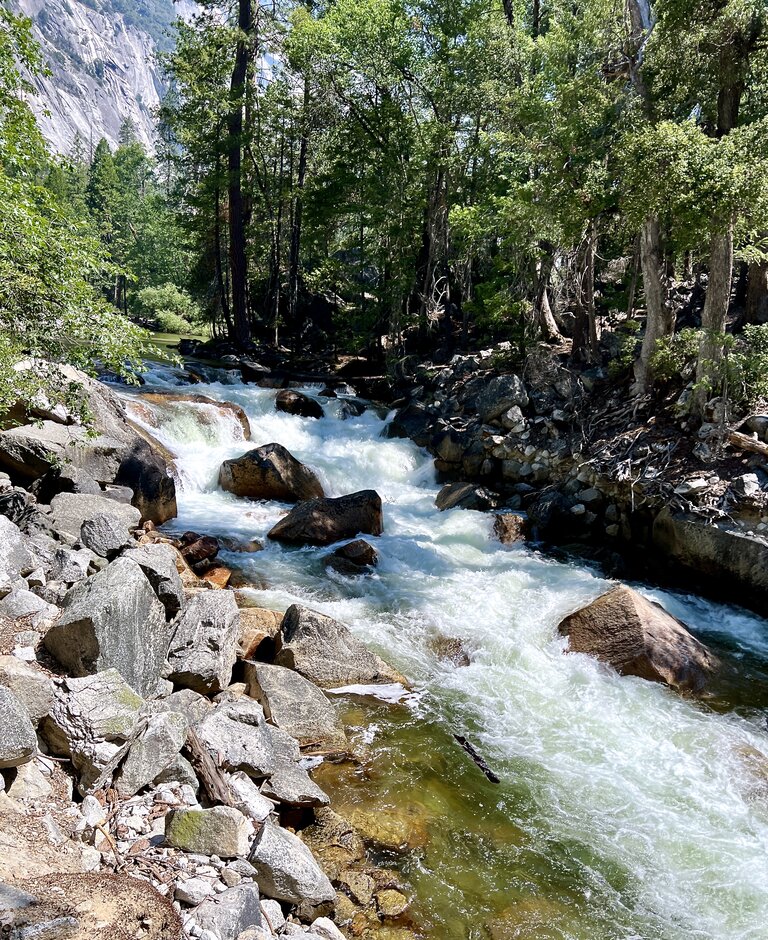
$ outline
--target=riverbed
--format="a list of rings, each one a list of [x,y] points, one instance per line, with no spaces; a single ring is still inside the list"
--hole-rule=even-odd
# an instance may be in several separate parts
[[[363,757],[359,765],[321,768],[316,776],[341,812],[373,813],[408,834],[408,852],[381,851],[380,863],[398,868],[415,895],[411,918],[417,935],[436,940],[509,940],[756,940],[768,936],[768,740],[766,731],[768,623],[743,610],[641,585],[640,589],[682,620],[726,661],[727,676],[707,699],[694,700],[640,679],[622,677],[586,656],[568,654],[556,626],[564,615],[595,598],[610,585],[595,568],[557,560],[530,546],[503,546],[492,538],[492,516],[468,510],[437,511],[433,502],[439,489],[430,456],[410,442],[381,437],[388,418],[370,407],[361,417],[340,420],[338,400],[321,399],[326,417],[316,421],[275,412],[275,391],[244,385],[227,373],[188,391],[241,405],[252,423],[252,441],[246,443],[239,422],[205,405],[169,404],[133,412],[177,456],[179,516],[168,529],[264,541],[264,550],[252,555],[222,553],[222,560],[249,581],[255,603],[280,609],[299,602],[341,620],[411,680],[414,693],[396,704],[345,696],[338,699]],[[317,472],[329,496],[376,488],[384,501],[385,533],[374,542],[381,558],[374,573],[357,579],[328,573],[322,561],[329,549],[284,547],[264,537],[287,506],[239,499],[217,489],[220,462],[270,441],[280,443]],[[466,736],[502,781],[490,783],[453,738]],[[179,380],[172,367],[154,366],[142,391],[173,388]],[[446,650],[465,650],[470,664],[461,666]]]

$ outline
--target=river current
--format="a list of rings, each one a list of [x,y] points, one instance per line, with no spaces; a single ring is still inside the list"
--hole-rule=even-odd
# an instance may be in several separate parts
[[[337,697],[368,756],[361,771],[317,776],[335,801],[412,820],[414,851],[381,860],[398,867],[415,895],[414,922],[424,937],[458,940],[487,938],[541,940],[760,940],[768,937],[768,737],[765,724],[768,623],[743,610],[640,585],[641,590],[683,620],[724,658],[738,681],[712,700],[693,700],[641,679],[623,678],[587,656],[569,654],[556,626],[562,617],[602,593],[611,584],[586,565],[557,561],[529,546],[503,546],[491,538],[492,517],[468,510],[437,511],[433,502],[439,489],[429,454],[407,441],[384,439],[385,417],[370,408],[359,418],[339,420],[339,401],[322,399],[325,419],[305,419],[276,412],[273,391],[247,386],[222,373],[188,391],[241,405],[250,419],[253,440],[248,444],[237,421],[206,405],[172,404],[128,406],[175,455],[180,477],[178,518],[167,528],[264,541],[265,550],[252,555],[222,553],[223,562],[244,570],[259,605],[281,609],[298,601],[344,622],[412,681],[415,694],[399,705]],[[331,497],[374,487],[384,501],[385,532],[375,543],[381,559],[375,573],[358,579],[329,575],[321,560],[329,549],[284,547],[264,537],[287,506],[239,499],[217,489],[220,462],[271,441],[280,443],[317,472]],[[489,783],[452,738],[454,733],[468,737],[502,781]],[[174,370],[158,367],[149,372],[145,392],[177,385]],[[471,659],[464,667],[439,654],[447,637],[459,641]]]

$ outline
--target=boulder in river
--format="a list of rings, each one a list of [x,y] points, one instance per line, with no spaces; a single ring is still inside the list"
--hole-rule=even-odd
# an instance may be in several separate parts
[[[621,584],[585,607],[565,618],[558,627],[560,633],[569,637],[569,651],[589,654],[613,666],[619,673],[664,683],[676,689],[697,692],[703,688],[719,663],[710,651],[690,634],[684,624],[669,614],[659,605],[649,601],[637,592]]]
[[[357,539],[340,547],[327,556],[325,560],[326,566],[332,568],[341,574],[353,576],[363,574],[378,564],[378,552],[368,542],[362,539]]]
[[[270,539],[296,544],[328,545],[346,538],[352,538],[360,533],[378,536],[383,532],[383,515],[381,498],[374,490],[367,490],[336,498],[313,499],[301,502],[289,513],[277,522],[267,535]]]
[[[505,512],[496,514],[494,521],[493,533],[497,540],[503,544],[512,544],[525,541],[529,533],[529,525],[527,517],[519,513],[511,512]]]
[[[202,424],[211,424],[214,416],[230,416],[238,422],[242,430],[244,440],[248,442],[251,438],[251,430],[249,420],[246,413],[242,407],[234,403],[225,401],[218,401],[207,396],[199,394],[181,394],[174,392],[156,392],[144,393],[139,401],[162,405],[186,405],[199,406],[195,409],[199,414],[199,418]],[[207,416],[204,409],[208,411]]]
[[[302,393],[287,388],[278,392],[275,402],[277,410],[282,412],[307,418],[321,419],[324,415],[322,407],[317,401]]]
[[[336,688],[352,684],[405,683],[403,677],[354,637],[346,626],[322,614],[294,604],[286,611],[277,640],[276,664],[295,670],[306,678],[323,688]]]
[[[484,511],[494,508],[497,504],[497,497],[484,488],[470,483],[457,482],[445,485],[438,494],[435,501],[435,505],[440,511],[444,511],[455,508]]]
[[[236,495],[256,499],[290,502],[325,497],[322,485],[314,472],[295,458],[285,447],[275,442],[254,449],[235,459],[224,461],[219,472],[219,484],[221,488]]]

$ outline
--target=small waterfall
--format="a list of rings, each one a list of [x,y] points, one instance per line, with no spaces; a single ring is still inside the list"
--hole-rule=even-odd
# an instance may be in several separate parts
[[[490,539],[491,518],[473,511],[436,512],[437,485],[429,456],[409,442],[382,438],[385,420],[370,410],[358,418],[338,420],[338,403],[323,401],[325,420],[304,419],[275,412],[272,390],[215,382],[196,386],[194,392],[242,406],[251,422],[252,440],[246,443],[238,423],[218,410],[181,404],[145,405],[140,396],[128,407],[176,456],[182,479],[176,528],[260,540],[287,507],[235,498],[216,489],[219,463],[261,443],[279,442],[317,471],[330,496],[370,487],[378,490],[385,503],[385,533],[377,542],[381,561],[373,576],[355,579],[330,578],[321,562],[326,549],[288,548],[267,542],[264,552],[236,558],[256,583],[267,583],[255,596],[268,607],[303,602],[343,621],[414,681],[419,694],[406,705],[380,705],[366,725],[365,738],[386,769],[369,783],[382,801],[408,800],[425,818],[430,841],[404,865],[435,938],[485,938],[483,924],[495,917],[507,918],[509,936],[579,940],[759,940],[767,935],[768,900],[768,740],[761,710],[749,705],[750,685],[739,708],[709,706],[639,679],[621,677],[588,657],[566,654],[556,628],[561,617],[604,591],[608,583],[586,567],[554,561],[527,547],[504,547]],[[755,663],[764,681],[768,644],[766,622],[750,613],[681,594],[646,590],[709,642],[722,643],[733,665]],[[495,789],[465,761],[451,739],[455,732],[473,741],[503,781]],[[460,669],[436,655],[436,639],[458,640],[469,653],[471,665]]]

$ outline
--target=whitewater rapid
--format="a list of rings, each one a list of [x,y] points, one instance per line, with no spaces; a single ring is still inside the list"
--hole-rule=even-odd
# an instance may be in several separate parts
[[[473,792],[458,793],[464,799],[444,861],[427,856],[410,871],[417,888],[440,909],[434,914],[435,937],[483,937],[483,896],[493,897],[497,914],[506,896],[519,907],[530,896],[544,912],[540,927],[502,936],[580,940],[762,940],[768,936],[768,756],[768,737],[761,708],[745,707],[713,709],[641,679],[620,677],[587,656],[568,655],[556,629],[560,618],[604,592],[609,583],[587,567],[556,561],[526,546],[504,547],[491,538],[491,517],[462,509],[441,513],[434,508],[437,486],[430,456],[410,442],[382,438],[386,417],[369,408],[360,418],[339,420],[339,402],[322,399],[325,419],[306,419],[275,412],[273,392],[230,380],[193,386],[192,392],[242,405],[251,422],[252,440],[246,443],[238,422],[204,405],[142,405],[131,412],[177,456],[179,516],[170,529],[263,540],[266,548],[253,556],[222,554],[264,587],[255,591],[259,604],[282,609],[298,601],[343,621],[411,680],[420,694],[414,707],[418,720],[470,738],[503,781],[488,800],[488,788],[481,788],[484,813],[498,829],[505,819],[521,831],[519,843],[511,848],[473,830]],[[329,575],[321,561],[328,549],[283,547],[264,538],[286,506],[238,499],[216,488],[220,462],[271,441],[280,443],[317,472],[329,496],[376,488],[384,502],[385,532],[375,543],[381,559],[374,575],[353,579]],[[642,588],[709,642],[726,644],[732,663],[768,659],[768,624],[757,616],[694,597]],[[458,668],[433,653],[437,637],[456,637],[470,653],[471,665]],[[146,390],[175,384],[172,370],[156,369],[148,375]]]

